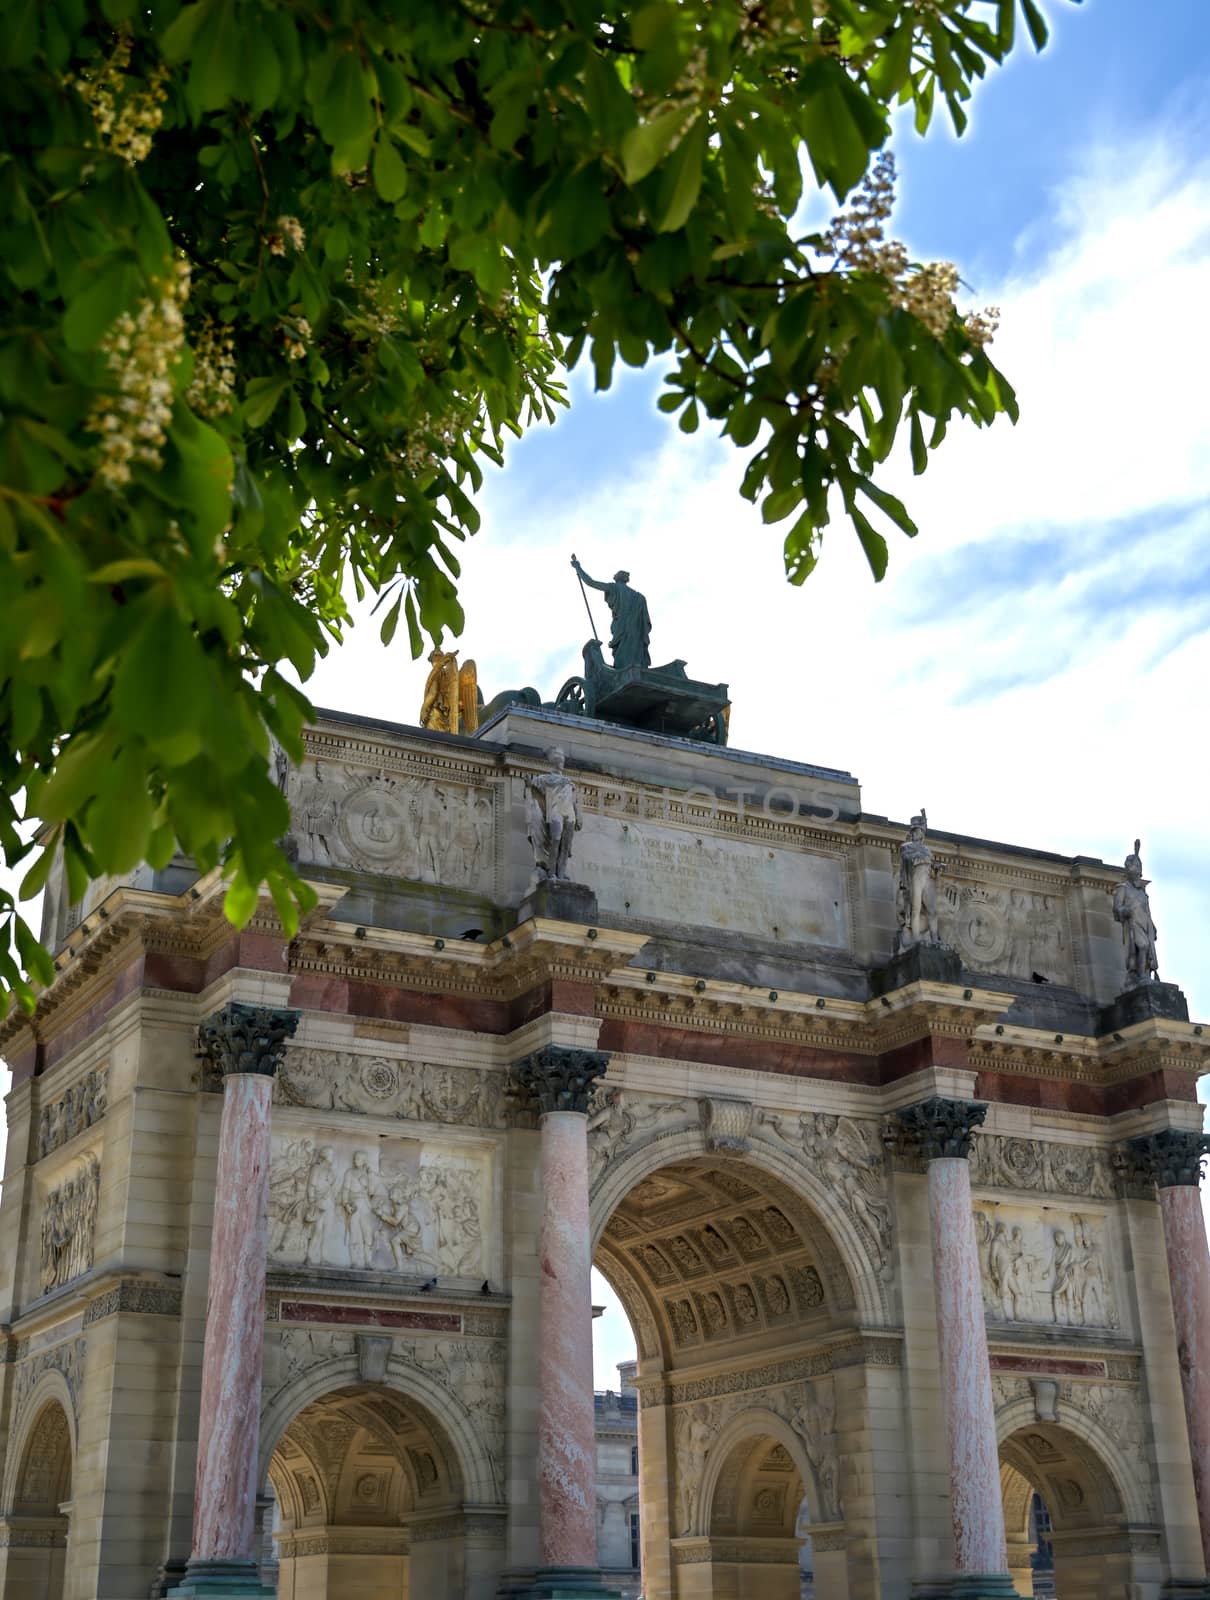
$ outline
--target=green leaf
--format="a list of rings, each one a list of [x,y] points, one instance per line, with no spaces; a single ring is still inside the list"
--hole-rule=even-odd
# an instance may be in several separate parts
[[[187,96],[195,112],[218,109],[234,97],[245,42],[237,22],[234,0],[209,0],[204,27],[197,26],[192,39],[190,70],[187,85]]]
[[[869,479],[860,479],[856,487],[884,512],[908,537],[916,537],[918,528],[899,499],[881,488]]]
[[[858,533],[859,539],[875,580],[880,582],[885,575],[888,563],[888,548],[885,540],[872,526],[863,513],[851,504],[848,508],[849,515]]]
[[[657,226],[659,232],[673,232],[684,226],[697,200],[701,186],[707,147],[708,128],[705,117],[700,117],[679,144],[661,174],[656,208]]]
[[[58,829],[55,836],[43,849],[40,855],[22,879],[19,891],[19,899],[24,900],[31,899],[41,892],[45,887],[58,853]]]
[[[628,185],[634,186],[656,168],[680,138],[695,114],[692,107],[674,104],[663,107],[624,136],[621,147],[623,173]]]
[[[246,386],[242,412],[245,425],[251,428],[263,427],[290,385],[289,376],[253,377]]]
[[[123,730],[139,735],[171,765],[183,765],[199,754],[203,745],[202,723],[208,708],[210,687],[201,646],[184,620],[169,603],[160,603],[127,645],[114,678],[113,705],[116,722]]]
[[[64,337],[70,351],[81,352],[95,348],[120,314],[131,306],[136,296],[139,280],[138,271],[126,256],[117,255],[104,266],[69,303],[64,319]]]
[[[373,176],[375,187],[381,199],[392,204],[401,198],[407,190],[408,182],[407,168],[394,145],[385,134],[380,133],[375,143],[373,162]]]
[[[160,50],[164,60],[171,65],[187,59],[191,52],[196,35],[212,8],[212,0],[200,0],[200,3],[185,6],[164,31],[160,43]]]
[[[1044,17],[1034,0],[1021,0],[1021,8],[1035,48],[1040,52],[1049,40],[1049,29]]]
[[[143,753],[137,745],[122,750],[111,764],[104,784],[88,811],[88,835],[99,864],[109,873],[129,872],[144,858],[151,829],[153,806],[147,787]]]
[[[402,592],[396,599],[393,605],[385,616],[380,629],[380,636],[383,646],[389,646],[395,634],[399,618],[403,596]]]

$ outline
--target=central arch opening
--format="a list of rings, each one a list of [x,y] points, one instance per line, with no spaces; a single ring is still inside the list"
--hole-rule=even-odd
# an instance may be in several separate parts
[[[72,1436],[67,1414],[61,1401],[50,1398],[37,1410],[21,1453],[11,1507],[6,1517],[10,1530],[5,1596],[37,1595],[48,1600],[63,1600],[72,1492]]]
[[[710,1581],[710,1593],[798,1600],[804,1577],[813,1567],[812,1540],[825,1551],[822,1574],[816,1551],[816,1595],[845,1594],[840,1405],[830,1354],[838,1331],[857,1328],[855,1278],[818,1210],[781,1177],[743,1156],[702,1152],[667,1162],[637,1177],[600,1226],[593,1263],[630,1321],[637,1365],[638,1504],[643,1594],[651,1600],[688,1595],[691,1580]],[[859,1369],[841,1378],[857,1392]]]
[[[465,1495],[457,1458],[443,1429],[419,1404],[383,1386],[356,1383],[324,1394],[301,1409],[279,1437],[269,1463],[277,1591],[282,1600],[396,1600],[463,1591],[463,1540],[458,1515]]]

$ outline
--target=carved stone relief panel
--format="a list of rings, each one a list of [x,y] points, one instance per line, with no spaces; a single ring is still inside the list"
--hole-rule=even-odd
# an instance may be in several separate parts
[[[834,1114],[802,1112],[798,1116],[758,1109],[756,1115],[759,1133],[770,1142],[787,1146],[822,1178],[831,1194],[843,1207],[866,1242],[877,1270],[889,1271],[892,1234],[892,1215],[887,1186],[887,1156],[877,1124]]]
[[[52,1153],[84,1130],[96,1124],[104,1116],[107,1106],[107,1067],[101,1066],[93,1070],[49,1104],[43,1106],[39,1118],[37,1156],[40,1160]]]
[[[1091,1328],[1112,1329],[1119,1326],[1106,1251],[1104,1220],[1099,1215],[1070,1212],[1051,1207],[1032,1209],[979,1201],[974,1208],[986,1310],[990,1320]]]
[[[834,1522],[844,1517],[839,1478],[840,1457],[834,1382],[829,1374],[810,1382],[791,1382],[779,1387],[764,1387],[756,1394],[740,1391],[678,1405],[674,1411],[673,1436],[676,1493],[673,1519],[676,1535],[684,1537],[696,1531],[693,1526],[704,1470],[721,1432],[733,1418],[757,1404],[783,1418],[798,1435],[815,1474],[818,1504],[812,1507],[816,1522]],[[792,1468],[792,1459],[783,1451],[785,1468]]]
[[[77,1160],[45,1195],[42,1206],[40,1265],[40,1289],[44,1293],[67,1283],[89,1269],[93,1263],[95,1231],[99,1200],[100,1166],[96,1153],[90,1152]]]
[[[63,1377],[70,1393],[74,1414],[78,1415],[78,1398],[86,1351],[86,1340],[81,1336],[46,1349],[40,1350],[17,1362],[14,1380],[14,1416],[20,1416],[37,1381],[46,1371],[58,1371]]]
[[[504,1127],[505,1075],[469,1068],[413,1063],[378,1055],[302,1047],[289,1049],[274,1082],[274,1103],[419,1121],[478,1127]]]
[[[342,1133],[313,1136],[296,1129],[274,1133],[269,1196],[270,1256],[280,1262],[481,1279],[487,1272],[485,1230],[491,1223],[492,1152],[404,1137],[364,1140]]]
[[[659,1135],[697,1124],[699,1119],[698,1102],[689,1098],[667,1101],[653,1096],[598,1083],[590,1099],[588,1128],[590,1169],[590,1185],[595,1186],[607,1168],[622,1156]]]
[[[1112,1199],[1116,1193],[1113,1168],[1109,1152],[1088,1146],[1020,1137],[1007,1137],[982,1134],[972,1142],[970,1161],[971,1186],[1001,1188]]]
[[[300,861],[355,869],[491,893],[494,874],[494,810],[490,789],[311,760],[289,775],[287,792],[291,807],[291,847]]]
[[[944,870],[937,907],[942,941],[958,950],[968,966],[1029,979],[1036,970],[1053,982],[1069,984],[1075,981],[1066,898],[1060,895],[976,880]]]

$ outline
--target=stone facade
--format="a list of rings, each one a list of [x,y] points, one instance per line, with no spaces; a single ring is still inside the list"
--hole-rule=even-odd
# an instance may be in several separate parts
[[[1210,1043],[1169,983],[1129,984],[1113,899],[1121,869],[930,828],[903,911],[902,826],[868,813],[847,773],[513,707],[469,737],[326,715],[308,732],[306,762],[287,776],[292,854],[319,903],[291,940],[267,903],[240,933],[223,922],[221,876],[143,869],[73,908],[52,882],[45,924],[60,970],[32,1018],[8,1017],[1,1042],[14,1074],[0,1232],[6,1361],[0,1365],[0,1600],[137,1600],[253,1572],[257,1556],[282,1597],[401,1595],[468,1600],[554,1592],[539,1569],[611,1567],[619,1516],[638,1497],[646,1600],[798,1596],[804,1536],[819,1600],[908,1600],[914,1591],[988,1600],[1026,1582],[1041,1495],[1061,1596],[1205,1597],[1210,1509],[1210,1390],[1203,1377],[1210,1280],[1196,1194],[1203,1144],[1196,1090]],[[614,1285],[635,1329],[637,1485],[616,1470],[623,1408],[590,1411],[588,1260]],[[582,820],[568,870],[535,886],[527,796],[557,742]]]
[[[595,1392],[594,1399],[596,1466],[597,1560],[611,1588],[616,1589],[625,1600],[635,1600],[640,1591],[639,1537],[638,1396],[634,1381],[637,1363],[630,1361],[619,1364],[620,1389]]]

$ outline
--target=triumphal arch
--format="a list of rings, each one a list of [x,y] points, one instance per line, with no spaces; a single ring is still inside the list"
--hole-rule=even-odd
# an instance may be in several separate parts
[[[527,689],[487,703],[449,653],[436,662],[423,728],[325,712],[308,732],[303,764],[275,763],[293,815],[289,846],[319,903],[289,939],[267,903],[242,932],[223,921],[221,875],[198,877],[187,862],[99,885],[75,907],[52,885],[45,918],[58,972],[34,1014],[2,1025],[13,1076],[1,1225],[5,1329],[0,1418],[0,1600],[276,1593],[289,1600],[484,1600],[597,1594],[589,1266],[596,1262],[630,1314],[638,1349],[641,1554],[646,1600],[797,1600],[802,1527],[807,1527],[819,1600],[1029,1596],[1037,1507],[1044,1504],[1061,1600],[1210,1598],[1210,1274],[1198,1187],[1206,1144],[1195,1089],[1210,1043],[1157,963],[1142,846],[1119,866],[978,838],[979,818],[872,815],[849,773],[731,749],[724,689],[646,660],[645,616],[622,573],[602,589],[615,616],[614,665],[597,648],[554,703]]]

